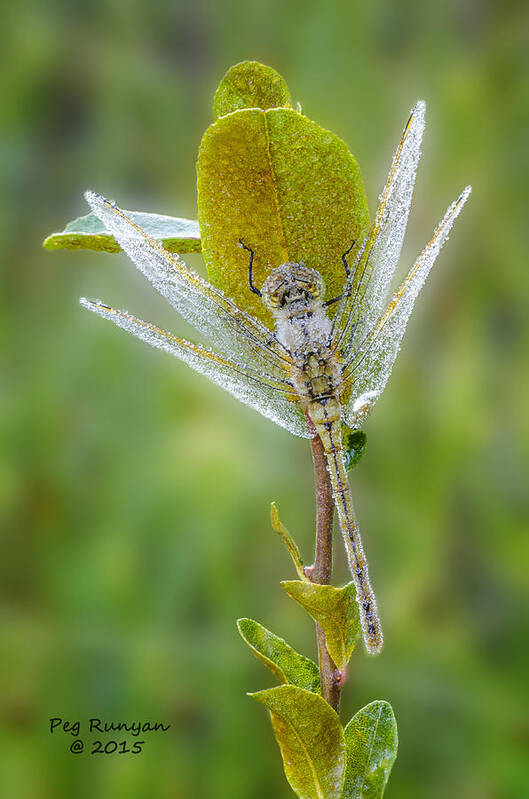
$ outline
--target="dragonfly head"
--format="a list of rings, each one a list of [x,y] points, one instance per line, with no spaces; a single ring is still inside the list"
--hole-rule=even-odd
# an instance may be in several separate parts
[[[262,291],[262,299],[266,306],[273,311],[300,301],[307,303],[319,300],[323,297],[325,289],[324,281],[319,272],[300,263],[286,262],[272,272],[263,284]]]

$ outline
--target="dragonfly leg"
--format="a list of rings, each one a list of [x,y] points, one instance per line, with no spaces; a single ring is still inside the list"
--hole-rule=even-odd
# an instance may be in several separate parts
[[[260,297],[262,296],[262,292],[258,288],[254,286],[253,281],[253,266],[254,250],[244,244],[240,238],[239,241],[239,246],[249,252],[250,256],[248,268],[248,276],[249,286],[252,292],[256,294]]]
[[[342,261],[344,265],[346,275],[346,279],[349,280],[351,274],[349,265],[347,260],[347,256],[355,246],[357,240],[353,240],[351,245],[341,257]],[[324,307],[327,307],[341,300],[344,295],[344,291],[337,296],[323,303]]]
[[[350,268],[347,259],[347,257],[354,247],[356,243],[356,240],[354,239],[351,244],[349,248],[347,249],[345,253],[342,254],[341,258],[345,268],[346,276],[348,279],[350,276]]]
[[[327,307],[337,302],[342,299],[343,295],[343,292],[335,297],[323,303],[323,307]]]

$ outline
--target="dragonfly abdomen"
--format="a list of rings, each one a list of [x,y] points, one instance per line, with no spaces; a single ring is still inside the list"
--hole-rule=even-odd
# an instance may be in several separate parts
[[[322,422],[322,405],[316,401],[308,412],[315,425],[325,450],[333,494],[351,573],[356,587],[356,598],[359,610],[365,646],[372,655],[382,651],[383,639],[374,593],[369,580],[368,569],[358,526],[355,516],[343,453],[339,417]],[[324,412],[327,406],[323,406]]]
[[[308,411],[311,407],[315,423],[321,418],[322,423],[328,420],[340,419],[341,413],[341,406],[338,396],[338,389],[341,379],[341,362],[329,349],[326,345],[316,344],[310,348],[292,353],[293,361],[292,379],[299,396],[299,403]]]

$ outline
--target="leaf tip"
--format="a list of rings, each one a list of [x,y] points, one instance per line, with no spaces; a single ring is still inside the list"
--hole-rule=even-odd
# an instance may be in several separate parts
[[[54,233],[49,235],[44,239],[42,243],[42,247],[47,250],[52,250],[56,249],[54,240],[57,234],[55,233]]]
[[[222,79],[214,95],[213,108],[215,119],[238,110],[249,108],[259,108],[263,110],[278,107],[291,107],[291,100],[289,90],[283,77],[272,68],[255,61],[247,60],[234,65],[227,72]]]

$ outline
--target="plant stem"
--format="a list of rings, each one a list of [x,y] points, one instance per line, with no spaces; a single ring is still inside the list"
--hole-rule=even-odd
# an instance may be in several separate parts
[[[320,437],[316,434],[311,440],[315,479],[317,515],[316,532],[315,558],[313,566],[308,575],[312,582],[326,585],[330,584],[332,575],[332,539],[334,504],[324,449]],[[338,712],[341,692],[343,685],[342,676],[327,650],[325,636],[320,626],[316,624],[318,647],[321,688],[322,696],[334,710]]]

